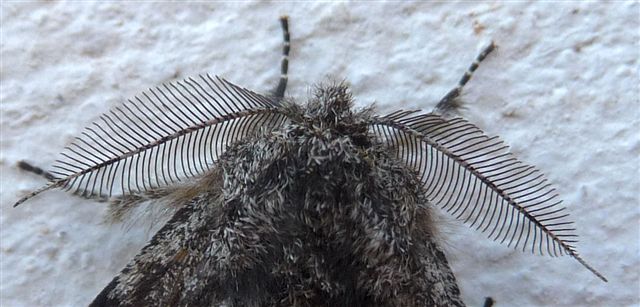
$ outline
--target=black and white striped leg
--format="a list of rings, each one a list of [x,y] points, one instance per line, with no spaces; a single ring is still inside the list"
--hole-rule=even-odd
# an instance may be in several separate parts
[[[55,176],[39,167],[33,165],[27,162],[23,161],[18,161],[17,166],[19,169],[39,175],[50,181],[56,179],[56,177]]]
[[[494,299],[490,297],[486,297],[484,302],[483,307],[490,307],[494,306],[495,302],[495,300]]]
[[[456,98],[460,95],[463,88],[471,78],[474,72],[478,68],[480,63],[496,48],[495,44],[491,41],[490,45],[483,49],[481,53],[477,57],[464,74],[458,83],[458,85],[447,93],[440,101],[436,106],[434,111],[438,113],[442,113],[459,108],[459,102],[456,101]]]
[[[284,40],[283,45],[283,56],[281,62],[281,73],[279,83],[273,95],[277,98],[283,98],[286,89],[288,78],[288,58],[290,50],[290,37],[288,21],[288,16],[281,16],[280,19],[283,35]]]

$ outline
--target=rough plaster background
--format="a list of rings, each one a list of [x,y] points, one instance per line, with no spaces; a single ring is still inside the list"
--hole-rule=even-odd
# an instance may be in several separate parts
[[[10,207],[20,196],[44,184],[40,178],[17,171],[14,164],[22,158],[47,167],[82,128],[116,104],[142,90],[167,81],[204,72],[217,74],[248,88],[264,91],[274,88],[279,70],[281,35],[277,17],[283,13],[291,16],[292,48],[289,95],[304,98],[310,85],[329,76],[350,81],[359,106],[376,102],[382,114],[400,108],[430,109],[456,82],[482,46],[493,39],[500,48],[484,62],[464,93],[468,108],[465,116],[490,134],[500,134],[522,160],[538,166],[555,183],[575,219],[581,238],[579,252],[611,280],[605,285],[571,258],[539,257],[506,248],[446,217],[441,226],[446,252],[468,305],[479,306],[485,296],[492,296],[499,306],[637,306],[640,302],[640,181],[639,21],[640,9],[637,0],[604,4],[569,2],[527,3],[319,3],[271,2],[227,3],[161,3],[17,2],[3,1],[1,8],[0,205],[0,306],[85,306],[153,235],[148,222],[140,221],[128,227],[101,223],[105,206],[52,191],[16,209]]]

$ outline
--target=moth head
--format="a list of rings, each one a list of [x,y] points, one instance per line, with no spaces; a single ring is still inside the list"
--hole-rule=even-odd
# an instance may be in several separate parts
[[[370,119],[373,115],[374,111],[373,107],[354,110],[354,105],[351,91],[348,85],[343,82],[330,82],[328,83],[322,83],[314,87],[312,95],[305,107],[298,106],[294,104],[290,106],[297,110],[289,114],[289,119],[299,125],[307,128],[303,129],[317,135],[320,134],[325,138],[331,139],[340,138],[348,138],[352,144],[359,147],[367,147],[371,146],[371,142],[369,134]]]
[[[352,95],[348,87],[345,83],[341,83],[323,84],[316,86],[314,90],[313,95],[308,104],[308,108],[304,117],[315,125],[320,125],[324,127],[331,128],[341,125],[353,123],[354,119],[352,110],[353,102]]]

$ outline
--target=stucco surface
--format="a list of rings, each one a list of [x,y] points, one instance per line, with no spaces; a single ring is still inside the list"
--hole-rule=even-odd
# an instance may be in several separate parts
[[[577,247],[584,257],[610,279],[603,283],[571,258],[538,257],[507,248],[443,214],[439,226],[443,244],[468,306],[479,306],[485,296],[492,296],[500,306],[637,306],[640,302],[640,195],[639,2],[631,1],[605,4],[572,2],[410,3],[196,3],[178,4],[164,3],[17,2],[3,1],[0,7],[0,83],[0,151],[0,306],[85,306],[138,251],[158,227],[142,218],[121,226],[102,223],[105,206],[56,191],[45,194],[17,208],[10,208],[17,198],[45,183],[40,178],[18,171],[15,165],[20,158],[48,167],[81,130],[102,113],[140,91],[167,81],[205,73],[216,74],[245,87],[265,92],[274,88],[279,72],[281,34],[277,19],[282,13],[291,16],[292,47],[288,95],[304,100],[311,85],[329,78],[349,81],[359,107],[375,102],[381,115],[399,108],[428,110],[454,85],[480,49],[492,40],[500,47],[483,64],[465,90],[465,117],[492,135],[500,135],[521,159],[542,169],[559,190],[575,221],[581,240]]]

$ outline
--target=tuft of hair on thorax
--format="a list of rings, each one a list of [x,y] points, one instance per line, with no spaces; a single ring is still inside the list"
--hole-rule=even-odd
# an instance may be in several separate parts
[[[335,125],[338,123],[353,120],[353,98],[350,90],[345,81],[340,82],[330,81],[331,82],[321,83],[314,86],[312,96],[308,101],[305,113],[306,118],[314,119],[331,126]]]

